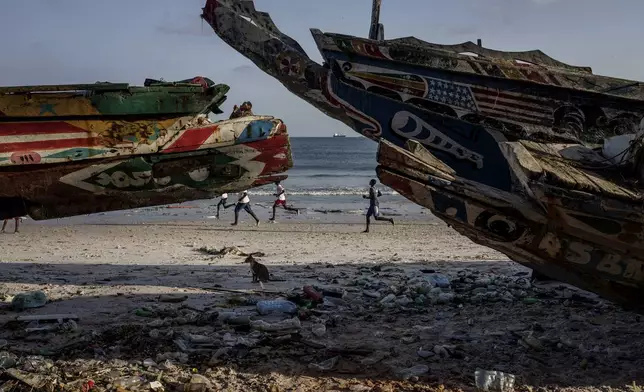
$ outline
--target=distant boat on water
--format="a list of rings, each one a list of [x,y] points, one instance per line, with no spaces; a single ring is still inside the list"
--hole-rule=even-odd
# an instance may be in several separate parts
[[[333,136],[335,138],[342,137],[346,137],[346,135],[338,133],[334,133]]]

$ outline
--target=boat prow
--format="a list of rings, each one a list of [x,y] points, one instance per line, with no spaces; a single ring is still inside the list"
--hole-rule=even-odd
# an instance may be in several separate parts
[[[433,214],[473,241],[506,254],[513,260],[554,279],[591,291],[640,312],[644,312],[644,241],[642,237],[644,217],[644,193],[637,189],[602,180],[600,175],[582,169],[561,159],[561,148],[522,142],[508,143],[504,148],[508,157],[508,163],[527,186],[524,192],[509,193],[461,178],[456,172],[417,142],[409,141],[404,148],[385,141],[379,144],[377,173],[381,182],[412,201],[431,210]],[[574,178],[576,190],[564,184]]]

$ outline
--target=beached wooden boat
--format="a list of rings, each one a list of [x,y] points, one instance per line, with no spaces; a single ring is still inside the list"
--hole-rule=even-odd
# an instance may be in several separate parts
[[[437,45],[410,38],[383,40],[383,27],[378,22],[380,0],[374,1],[370,39],[311,31],[326,63],[320,65],[311,60],[296,41],[279,31],[268,14],[256,10],[252,1],[208,0],[202,15],[219,37],[307,102],[369,138],[380,141],[378,174],[382,182],[433,212],[469,238],[500,251],[546,275],[594,291],[606,297],[638,307],[642,286],[644,234],[641,198],[644,92],[643,83],[593,75],[589,68],[566,65],[538,51],[516,53],[488,50],[480,44]]]
[[[111,84],[22,87],[0,88],[0,218],[29,215],[36,220],[165,204],[214,197],[225,192],[235,192],[286,178],[283,174],[292,164],[289,139],[283,122],[270,116],[248,116],[213,123],[206,116],[211,113],[219,114],[229,88],[202,77],[174,83],[147,80],[144,87],[131,87],[125,84]]]
[[[409,140],[404,149],[382,140],[378,152],[378,176],[381,181],[412,201],[425,207],[456,230],[476,242],[504,253],[514,260],[543,274],[594,292],[642,312],[644,291],[644,189],[630,180],[615,181],[606,170],[595,165],[602,159],[583,146],[539,143],[527,141],[501,143],[515,179],[520,183],[514,193],[506,192],[465,179],[416,141]]]

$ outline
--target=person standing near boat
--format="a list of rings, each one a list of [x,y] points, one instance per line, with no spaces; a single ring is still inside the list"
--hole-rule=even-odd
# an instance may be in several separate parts
[[[19,223],[21,219],[21,217],[13,217],[15,225],[14,229],[14,233],[18,233],[19,231]],[[4,219],[3,223],[2,228],[0,231],[0,233],[4,233],[8,222],[8,221],[13,218],[7,218],[9,219]]]
[[[220,200],[216,206],[217,208],[216,219],[220,219],[220,208],[223,206],[224,209],[228,209],[228,208],[233,206],[236,204],[227,204],[228,197],[228,193],[224,193],[220,196]]]
[[[380,221],[388,221],[393,225],[395,224],[393,219],[389,218],[380,217],[379,210],[379,203],[378,198],[382,195],[380,191],[376,190],[375,186],[377,182],[375,179],[371,179],[370,182],[369,195],[363,195],[363,198],[369,199],[369,207],[367,211],[366,218],[366,228],[363,233],[368,233],[370,226],[370,218],[373,216],[375,220]]]
[[[286,205],[286,199],[285,188],[281,184],[279,180],[275,182],[276,187],[276,191],[274,194],[277,198],[274,203],[272,208],[272,212],[273,212],[272,216],[269,220],[274,223],[275,221],[276,209],[279,205],[288,211],[294,211],[299,214],[299,209],[292,207]]]
[[[234,223],[231,224],[235,227],[238,223],[239,213],[242,210],[246,211],[250,215],[255,219],[257,227],[261,223],[250,207],[250,199],[247,190],[242,191],[244,192],[239,193],[238,201],[235,207],[234,213],[235,217]]]

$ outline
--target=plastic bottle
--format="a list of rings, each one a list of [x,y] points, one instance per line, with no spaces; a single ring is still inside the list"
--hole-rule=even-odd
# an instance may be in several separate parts
[[[297,311],[297,306],[295,303],[285,300],[268,300],[266,301],[259,301],[256,306],[257,310],[260,315],[265,315],[273,313],[278,313],[295,314]]]
[[[508,392],[513,389],[515,381],[515,377],[513,374],[505,373],[498,371],[493,371],[478,369],[475,372],[475,381],[477,388],[483,391],[504,392]]]
[[[450,282],[448,277],[442,274],[435,273],[428,276],[427,279],[430,284],[435,287],[444,288],[449,288],[450,286]]]

